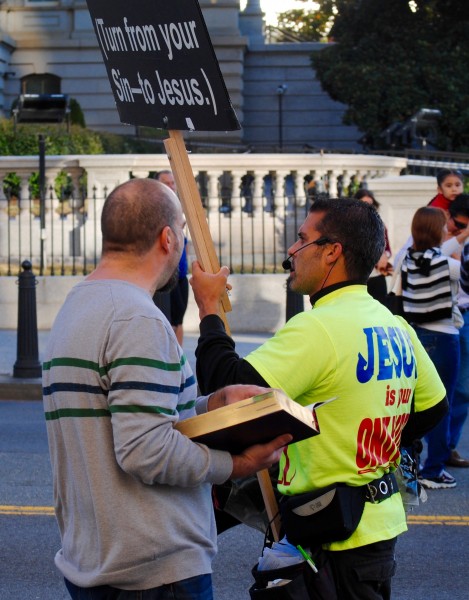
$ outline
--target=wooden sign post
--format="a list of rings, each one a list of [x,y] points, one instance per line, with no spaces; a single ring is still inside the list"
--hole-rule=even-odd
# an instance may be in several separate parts
[[[180,131],[170,131],[170,138],[164,141],[166,150],[176,182],[179,196],[182,204],[198,261],[206,272],[217,273],[220,267],[215,251],[198,188],[192,171],[182,135]],[[275,497],[269,473],[266,469],[261,471],[257,475],[262,494],[274,541],[279,541],[280,524],[279,508]],[[220,307],[220,315],[224,322],[226,331],[230,335],[230,330],[225,314],[231,310],[231,306],[228,296],[225,294]]]
[[[182,135],[180,131],[169,131],[170,138],[164,141],[165,147],[176,182],[177,188],[196,254],[197,259],[205,271],[211,273],[217,273],[220,267],[211,236],[204,209],[202,204],[198,187],[194,177]],[[221,302],[220,315],[224,322],[226,332],[231,333],[226,318],[226,313],[231,311],[231,304],[226,292]]]
[[[134,6],[125,0],[86,0],[116,103],[121,122],[141,126],[157,127],[169,131],[169,139],[165,139],[165,147],[176,182],[178,191],[198,260],[205,271],[215,274],[220,268],[197,186],[190,164],[181,131],[225,131],[241,129],[230,100],[200,8],[197,0],[139,0]],[[258,477],[274,537],[278,541],[278,509],[268,472],[263,470]],[[232,308],[226,293],[221,301],[220,314],[229,333],[226,315]]]
[[[179,196],[182,204],[198,261],[206,272],[217,273],[220,267],[216,254],[197,185],[192,171],[182,135],[180,131],[169,131],[170,138],[164,141],[166,150],[176,182]],[[280,523],[279,511],[268,470],[259,471],[257,475],[262,494],[274,541],[279,541]],[[225,313],[231,311],[231,306],[228,296],[225,294],[220,307],[220,315],[224,322],[226,332],[230,334],[229,326],[227,322]]]

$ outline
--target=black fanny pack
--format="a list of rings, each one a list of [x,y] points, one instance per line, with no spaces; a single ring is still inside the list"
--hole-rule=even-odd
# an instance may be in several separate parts
[[[397,481],[394,474],[387,474],[363,486],[349,486],[343,483],[335,484],[315,491],[288,497],[283,497],[280,503],[280,510],[283,528],[289,542],[295,545],[301,544],[309,547],[331,542],[345,540],[356,530],[363,514],[365,502],[379,503],[399,491]]]

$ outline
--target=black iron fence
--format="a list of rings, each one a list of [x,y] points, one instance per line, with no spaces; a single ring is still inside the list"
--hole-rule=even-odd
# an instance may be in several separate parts
[[[196,177],[217,255],[221,264],[227,264],[234,273],[282,272],[281,264],[289,247],[296,239],[298,228],[306,216],[310,201],[321,195],[353,195],[359,186],[373,185],[374,178],[403,174],[434,175],[443,167],[460,168],[466,176],[466,184],[469,189],[469,155],[410,150],[405,153],[405,161],[378,156],[328,155],[269,155],[267,161],[264,155],[232,155],[228,157],[193,155]],[[0,276],[17,276],[24,260],[30,261],[35,274],[56,276],[89,274],[99,261],[101,249],[100,214],[109,188],[129,177],[129,163],[138,176],[145,176],[156,159],[138,155],[129,158],[63,157],[48,158],[50,174],[46,180],[55,182],[47,190],[42,204],[33,193],[34,187],[31,175],[33,164],[29,158],[4,158],[3,192],[6,198],[0,198]],[[93,173],[88,179],[98,186],[86,191],[81,182],[88,171]],[[13,175],[12,170],[21,171],[22,176],[6,185],[6,180]],[[66,177],[59,187],[57,180],[62,173]],[[189,259],[195,255],[189,243]],[[401,217],[395,216],[394,222],[399,223]],[[17,197],[12,194],[14,189],[19,192]]]
[[[96,188],[86,197],[58,200],[51,186],[47,191],[42,213],[39,200],[31,198],[19,200],[11,197],[0,203],[0,276],[18,276],[23,260],[29,260],[35,274],[55,276],[74,275],[86,275],[94,269],[99,259],[101,250],[100,215],[108,190],[104,187],[101,195],[97,195]],[[223,196],[217,199],[202,198],[214,244],[220,263],[228,266],[233,273],[283,272],[281,265],[287,249],[296,239],[298,228],[306,217],[310,198],[290,196],[262,198]],[[189,243],[189,258],[195,258],[188,233]]]
[[[35,273],[41,275],[86,275],[96,266],[100,251],[98,203],[95,193],[88,199],[65,198],[57,202],[52,185],[47,191],[43,209],[41,209],[40,200],[30,197],[26,200],[10,197],[5,200],[0,221],[0,275],[18,275],[23,260],[29,260]]]

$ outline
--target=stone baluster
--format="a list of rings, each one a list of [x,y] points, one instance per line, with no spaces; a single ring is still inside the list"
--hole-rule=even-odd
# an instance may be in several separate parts
[[[351,179],[351,175],[349,171],[348,170],[344,170],[342,180],[342,191],[341,196],[343,197],[347,196],[348,191],[348,187],[350,183]]]
[[[336,170],[331,170],[333,171],[329,171],[328,175],[329,179],[329,194],[331,198],[333,198],[337,197],[338,193],[337,188],[337,179],[340,174],[340,172]]]
[[[207,186],[208,190],[207,205],[207,209],[210,214],[217,212],[219,207],[219,179],[222,174],[222,171],[215,171],[211,170],[207,172]]]
[[[20,199],[19,208],[23,211],[29,208],[29,200],[30,196],[29,187],[29,178],[30,174],[21,173],[21,180]]]
[[[232,214],[240,215],[241,207],[244,201],[241,197],[241,179],[244,172],[238,171],[232,171],[232,185],[231,202]]]
[[[74,189],[73,196],[73,203],[74,207],[80,209],[83,205],[85,199],[84,192],[81,187],[80,179],[83,174],[84,169],[80,168],[74,168],[69,170],[72,177],[73,185]]]
[[[264,173],[258,171],[254,171],[254,178],[252,186],[252,195],[253,193],[252,202],[253,214],[258,214],[262,211],[263,205],[263,181]]]
[[[284,183],[284,190],[285,200],[284,205],[289,213],[295,211],[296,199],[296,186],[295,177],[293,172],[289,172],[285,174]]]
[[[290,172],[283,170],[276,171],[274,176],[275,186],[275,193],[274,200],[275,208],[277,216],[283,216],[285,209],[285,178]]]
[[[298,171],[295,171],[293,175],[295,194],[295,202],[297,207],[304,206],[306,202],[306,198],[304,182],[304,175]]]

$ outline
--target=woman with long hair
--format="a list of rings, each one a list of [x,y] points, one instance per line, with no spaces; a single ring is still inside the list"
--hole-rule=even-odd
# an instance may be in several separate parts
[[[435,428],[426,435],[427,449],[427,457],[420,473],[420,481],[425,488],[450,488],[456,485],[456,479],[444,469],[445,464],[450,455],[449,440],[450,413],[460,364],[459,329],[464,323],[456,303],[459,289],[460,264],[458,260],[442,254],[441,247],[447,232],[447,219],[443,209],[427,206],[417,210],[413,218],[411,230],[413,243],[408,249],[401,268],[403,301],[406,317],[413,325],[420,340],[434,363],[446,389],[450,410]]]

